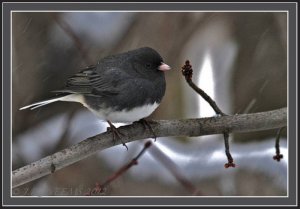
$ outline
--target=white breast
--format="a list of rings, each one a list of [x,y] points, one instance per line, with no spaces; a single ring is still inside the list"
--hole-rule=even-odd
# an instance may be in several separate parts
[[[90,110],[100,118],[105,120],[109,120],[112,122],[132,122],[137,121],[148,116],[157,108],[159,104],[157,103],[153,103],[155,104],[150,104],[139,107],[134,108],[130,110],[114,111],[110,108],[104,109],[99,110],[101,111],[97,111],[90,109]]]
[[[137,121],[148,116],[157,108],[159,104],[155,102],[154,104],[150,104],[139,107],[134,108],[130,110],[115,111],[114,112],[112,108],[104,108],[98,111],[92,109],[86,104],[82,95],[76,94],[71,94],[60,99],[61,101],[65,101],[78,102],[82,104],[86,107],[98,117],[101,119],[105,120],[109,120],[112,122],[132,122]]]

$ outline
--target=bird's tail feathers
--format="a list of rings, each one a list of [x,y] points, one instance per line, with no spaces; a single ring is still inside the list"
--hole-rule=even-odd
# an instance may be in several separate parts
[[[59,101],[76,102],[78,102],[86,106],[86,104],[84,98],[81,94],[73,93],[75,94],[69,93],[71,94],[66,94],[58,96],[57,97],[42,101],[25,106],[19,109],[19,110],[30,109],[32,110],[48,104]]]
[[[42,101],[28,105],[21,108],[19,110],[29,109],[32,110],[48,104],[58,101],[62,100],[63,97],[66,97],[64,96],[62,97],[54,98],[47,100]]]

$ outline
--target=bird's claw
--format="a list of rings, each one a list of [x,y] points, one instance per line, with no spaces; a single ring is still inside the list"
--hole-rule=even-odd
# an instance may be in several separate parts
[[[122,139],[122,137],[126,137],[126,135],[122,133],[109,121],[107,121],[110,127],[107,128],[107,131],[112,133],[113,137],[113,141],[114,145],[116,143],[116,139],[119,139],[121,142],[124,147],[125,145],[125,147],[128,151],[128,146],[126,144]]]
[[[138,122],[142,124],[144,127],[144,129],[147,129],[148,128],[152,134],[155,141],[156,141],[157,136],[156,135],[154,131],[149,123],[150,122],[144,119],[140,119]]]

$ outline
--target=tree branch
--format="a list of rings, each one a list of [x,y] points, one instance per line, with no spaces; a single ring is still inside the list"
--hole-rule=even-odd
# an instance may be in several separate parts
[[[283,108],[266,112],[250,114],[246,114],[195,119],[169,120],[151,121],[150,124],[157,137],[176,136],[196,136],[216,134],[222,134],[226,131],[231,132],[245,132],[258,131],[272,129],[276,129],[282,127],[287,126],[287,108]],[[111,132],[106,132],[86,139],[77,144],[25,166],[21,168],[17,169],[12,172],[12,187],[14,188],[54,172],[76,162],[77,162],[99,151],[116,145],[121,143],[120,139],[114,144]],[[145,129],[141,123],[134,123],[133,124],[120,127],[118,130],[127,136],[123,141],[128,142],[146,138],[151,138],[153,134],[149,129]]]

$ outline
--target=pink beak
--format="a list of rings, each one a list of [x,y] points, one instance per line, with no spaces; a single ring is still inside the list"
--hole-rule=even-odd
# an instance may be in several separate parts
[[[171,69],[172,68],[168,65],[162,62],[160,66],[159,65],[158,70],[163,71],[167,71]]]

